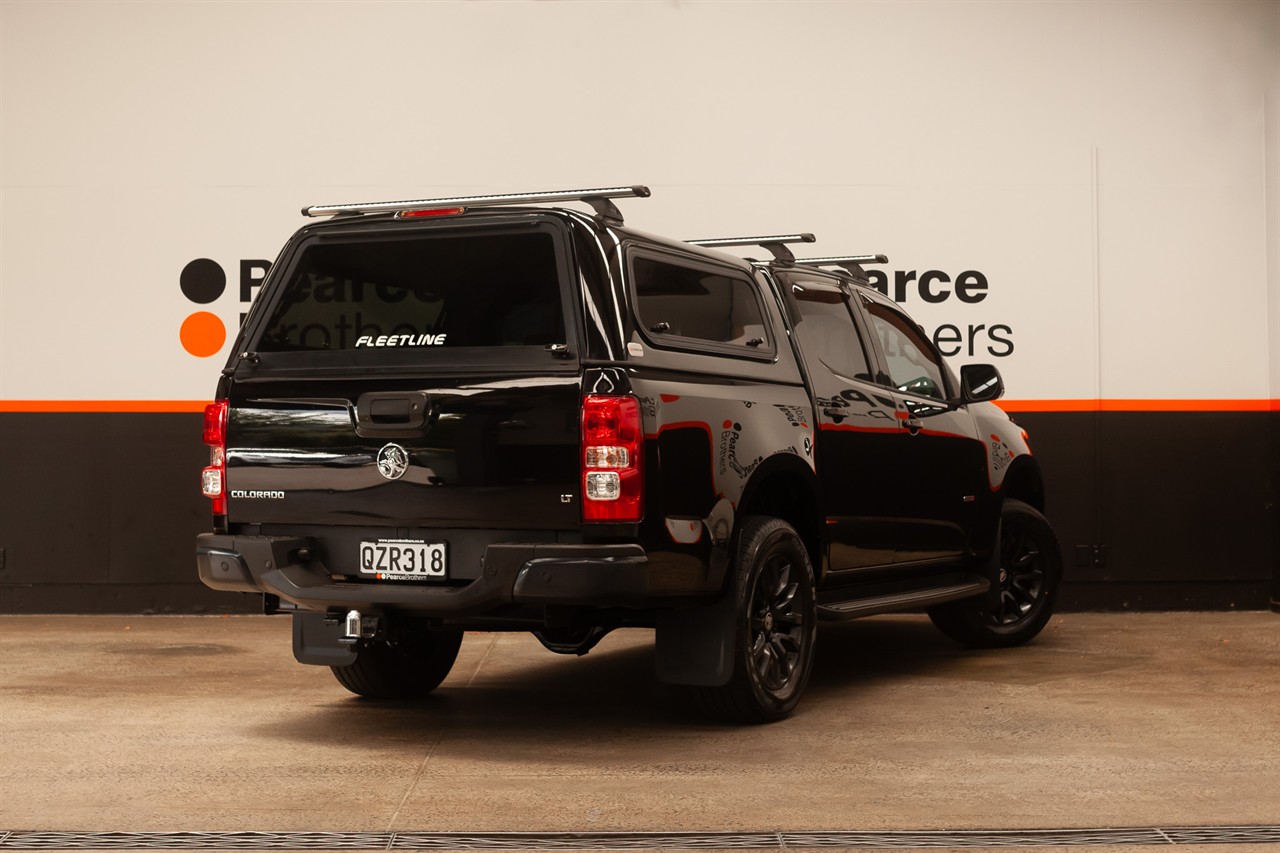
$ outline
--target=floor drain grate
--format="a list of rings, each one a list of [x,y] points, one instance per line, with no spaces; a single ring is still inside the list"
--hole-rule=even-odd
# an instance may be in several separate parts
[[[781,850],[825,848],[984,848],[1015,847],[1228,844],[1280,844],[1280,825],[1171,827],[1019,830],[760,832],[730,833],[457,833],[419,832],[341,833],[186,832],[168,833],[0,831],[0,851],[13,850],[504,850],[541,851],[688,850],[704,849]]]

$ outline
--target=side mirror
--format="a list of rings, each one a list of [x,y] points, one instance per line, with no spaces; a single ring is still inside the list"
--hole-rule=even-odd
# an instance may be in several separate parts
[[[1003,381],[998,369],[992,364],[971,364],[962,366],[960,374],[962,403],[989,402],[1000,398],[1004,393]]]

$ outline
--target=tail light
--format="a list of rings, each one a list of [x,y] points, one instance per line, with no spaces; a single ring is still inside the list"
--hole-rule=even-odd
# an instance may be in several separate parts
[[[202,471],[202,490],[204,495],[212,499],[212,511],[215,516],[227,514],[226,490],[226,428],[228,408],[228,402],[224,400],[210,404],[205,408],[203,432],[203,442],[210,447],[210,464]]]
[[[643,514],[643,479],[642,475],[643,433],[638,402],[634,397],[591,395],[584,397],[582,409],[582,457],[583,521],[640,521]]]

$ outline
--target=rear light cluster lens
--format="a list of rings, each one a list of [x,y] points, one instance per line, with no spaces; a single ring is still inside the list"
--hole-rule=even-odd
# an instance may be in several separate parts
[[[214,515],[226,515],[227,509],[225,481],[226,467],[226,428],[228,405],[225,400],[210,404],[205,408],[203,434],[203,442],[210,447],[210,465],[203,469],[201,481],[203,494],[212,500],[212,510]]]
[[[643,513],[643,480],[641,466],[643,451],[643,433],[638,402],[634,397],[591,395],[584,398],[582,412],[583,516],[585,521],[640,521]]]
[[[611,446],[592,446],[587,448],[585,465],[589,468],[624,469],[630,466],[631,453],[627,447]]]

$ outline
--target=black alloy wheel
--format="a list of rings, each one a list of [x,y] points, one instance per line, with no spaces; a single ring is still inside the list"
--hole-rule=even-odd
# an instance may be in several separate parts
[[[806,547],[792,526],[779,518],[749,517],[741,521],[737,550],[735,589],[730,593],[736,596],[733,647],[733,673],[723,686],[695,688],[695,694],[703,711],[714,718],[736,722],[767,722],[784,718],[795,708],[809,679],[813,661],[817,618],[813,571]]]
[[[1003,533],[1001,545],[1000,592],[999,604],[991,615],[997,625],[1003,627],[1013,626],[1029,617],[1043,598],[1045,590],[1045,556],[1036,537],[1020,525],[1014,524]]]
[[[1059,546],[1055,533],[1046,518],[1032,506],[1014,499],[1005,499],[1002,512],[998,598],[993,605],[991,596],[986,595],[931,608],[929,614],[935,625],[949,637],[967,645],[982,647],[1005,647],[1025,643],[1040,633],[1052,615],[1061,581],[1062,567]]]
[[[791,580],[794,569],[791,559],[786,554],[776,553],[770,557],[757,576],[748,610],[750,614],[751,658],[756,677],[765,690],[776,693],[786,690],[797,669],[804,646],[805,618],[797,599],[799,584]]]

